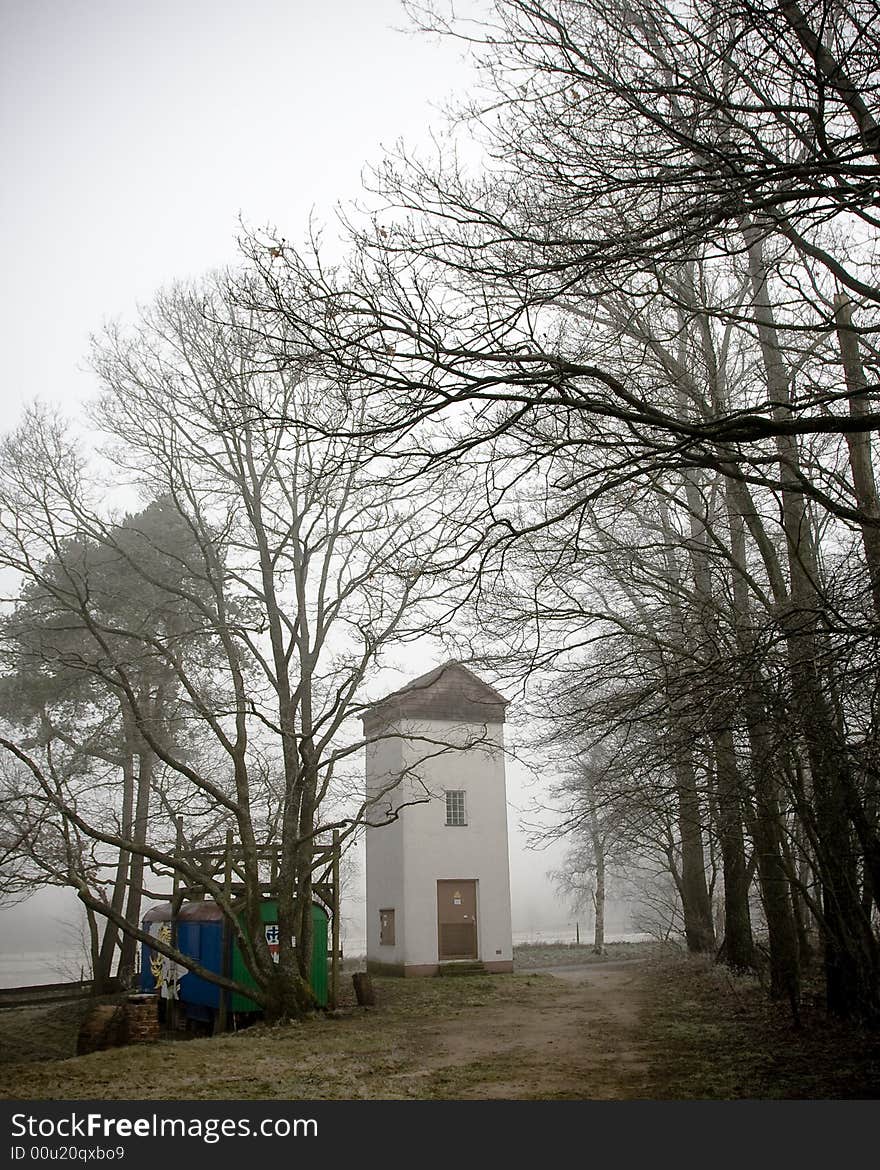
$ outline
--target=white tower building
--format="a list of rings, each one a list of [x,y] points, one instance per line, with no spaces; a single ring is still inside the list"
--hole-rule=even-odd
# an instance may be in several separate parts
[[[513,968],[503,730],[507,699],[454,660],[432,671],[376,703],[364,716],[365,733],[371,741],[367,750],[367,794],[371,808],[366,836],[367,970],[404,975],[433,975],[446,963],[474,963],[491,972],[510,972]]]

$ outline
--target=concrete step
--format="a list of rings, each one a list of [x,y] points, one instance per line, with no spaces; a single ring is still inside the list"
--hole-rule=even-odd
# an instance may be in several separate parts
[[[485,974],[486,970],[484,964],[479,961],[462,960],[458,961],[448,961],[439,963],[438,976],[461,976],[468,975]]]

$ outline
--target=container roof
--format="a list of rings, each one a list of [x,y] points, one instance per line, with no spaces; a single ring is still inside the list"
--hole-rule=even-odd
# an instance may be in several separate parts
[[[366,733],[399,719],[438,719],[472,723],[503,723],[509,700],[459,662],[452,660],[437,667],[374,703],[362,716]]]
[[[189,900],[182,902],[178,916],[178,921],[200,921],[215,922],[223,919],[223,910],[213,899],[207,898]],[[169,922],[173,919],[171,902],[167,902],[153,907],[143,916],[143,922]],[[244,899],[237,899],[232,903],[235,910],[245,905]],[[313,901],[313,908],[327,914],[326,908]],[[262,903],[274,905],[277,900],[273,898],[262,898]]]
[[[223,916],[221,908],[210,898],[182,902],[178,916],[178,921],[219,921]],[[164,903],[150,909],[144,916],[143,922],[169,922],[173,919],[171,903]]]
[[[166,922],[172,920],[171,903],[163,903],[148,910],[143,916],[143,922]]]

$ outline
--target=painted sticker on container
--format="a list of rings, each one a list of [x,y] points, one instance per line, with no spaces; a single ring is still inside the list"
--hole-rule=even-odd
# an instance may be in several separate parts
[[[273,962],[278,963],[279,959],[280,944],[279,939],[279,927],[277,923],[265,923],[265,936],[269,951],[272,958]],[[295,950],[296,940],[295,936],[291,936],[291,945]]]
[[[279,962],[279,928],[277,923],[267,923],[265,926],[265,935],[267,944],[272,958],[275,963]]]
[[[150,970],[155,986],[162,998],[179,999],[179,980],[188,974],[188,969],[156,951],[152,951],[149,958]],[[150,923],[148,929],[150,934],[167,944],[172,944],[172,933],[169,924]]]

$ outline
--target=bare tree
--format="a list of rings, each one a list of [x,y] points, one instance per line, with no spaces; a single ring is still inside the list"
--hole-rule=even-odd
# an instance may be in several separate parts
[[[173,843],[107,831],[70,802],[56,802],[65,819],[86,836],[129,853],[206,890],[223,907],[258,985],[252,996],[271,1017],[302,1013],[313,1003],[309,986],[312,881],[321,842],[333,828],[346,838],[364,816],[353,769],[364,741],[352,721],[364,704],[362,686],[387,649],[440,622],[441,603],[456,594],[461,526],[453,505],[459,491],[441,479],[414,484],[358,444],[291,427],[287,419],[302,412],[324,424],[360,409],[352,394],[311,375],[304,359],[295,370],[273,371],[247,326],[217,288],[162,297],[133,333],[112,332],[98,348],[95,360],[106,390],[95,417],[115,442],[109,453],[117,476],[158,497],[188,536],[188,547],[169,549],[155,536],[155,548],[175,563],[176,573],[157,575],[153,558],[122,540],[89,492],[85,470],[60,427],[36,415],[5,445],[4,562],[47,589],[49,557],[61,558],[69,540],[121,559],[129,573],[181,616],[177,626],[152,619],[136,623],[98,606],[89,574],[64,561],[64,586],[52,595],[90,636],[95,650],[83,669],[123,696],[137,735],[192,808],[197,832],[206,816],[233,828],[241,850],[240,875],[247,893],[241,917],[220,882],[175,853]],[[196,732],[202,748],[189,753],[185,735],[164,735],[138,682],[140,662],[146,658],[169,676],[183,707],[180,723]],[[260,926],[261,848],[269,838],[278,846],[279,961],[274,963]],[[51,786],[48,763],[6,737],[1,741],[31,772],[47,800]],[[85,902],[134,939],[145,934],[113,906],[88,897]]]
[[[605,952],[606,903],[609,883],[627,873],[632,863],[633,839],[633,802],[614,800],[621,787],[613,778],[615,770],[620,768],[620,759],[606,746],[579,754],[573,745],[574,761],[569,762],[560,784],[554,787],[552,797],[562,815],[551,835],[571,841],[563,867],[553,875],[558,889],[569,897],[576,910],[590,905],[594,914],[593,949],[597,955]]]

